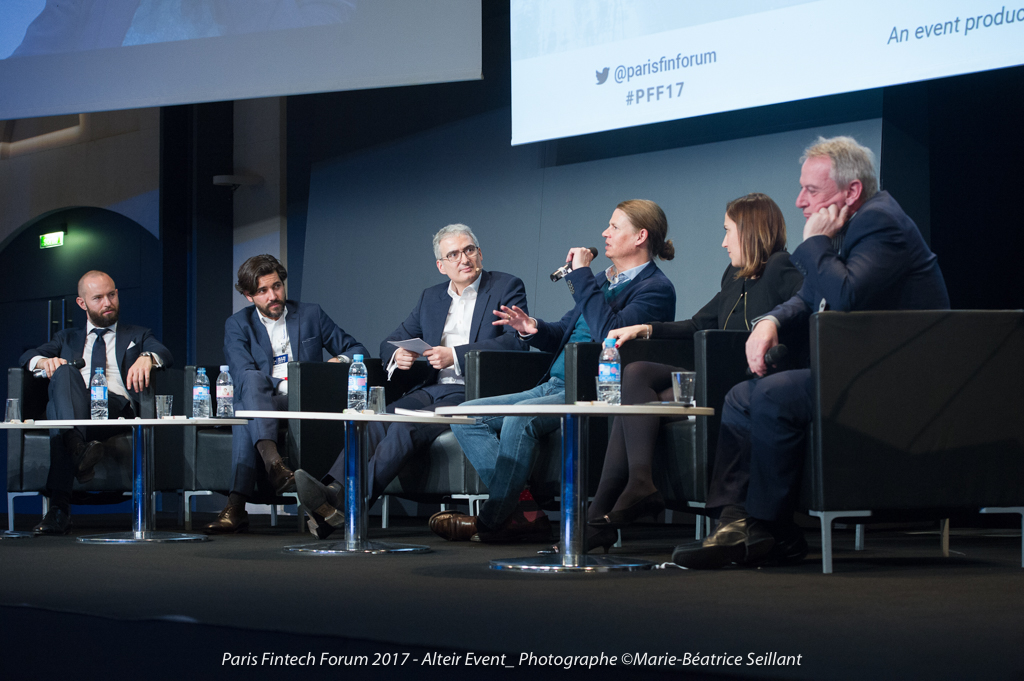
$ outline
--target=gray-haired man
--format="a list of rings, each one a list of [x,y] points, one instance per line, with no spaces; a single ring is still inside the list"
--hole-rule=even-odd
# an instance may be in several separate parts
[[[432,411],[438,407],[458,405],[465,400],[465,352],[482,349],[521,350],[529,349],[513,330],[491,324],[493,310],[514,305],[527,309],[525,286],[519,278],[500,272],[489,272],[482,269],[482,251],[471,229],[463,224],[452,224],[441,229],[432,240],[437,269],[449,280],[426,289],[407,319],[381,343],[380,357],[389,370],[407,371],[420,355],[394,346],[389,342],[421,338],[432,347],[422,354],[433,368],[428,378],[386,408],[393,413],[396,407]],[[448,426],[396,423],[387,425],[373,422],[369,428],[371,453],[368,472],[371,482],[370,504],[377,498],[410,458],[430,444]],[[339,456],[328,476],[332,481],[326,486],[301,469],[295,473],[300,502],[311,512],[310,530],[323,539],[344,522],[339,506],[344,476],[344,456]]]

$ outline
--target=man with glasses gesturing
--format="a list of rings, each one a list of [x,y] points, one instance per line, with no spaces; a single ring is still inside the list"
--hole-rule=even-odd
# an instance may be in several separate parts
[[[432,411],[441,406],[456,406],[465,400],[464,355],[471,350],[528,350],[527,346],[511,328],[491,325],[492,312],[505,306],[527,307],[525,286],[519,278],[500,272],[490,272],[482,270],[482,252],[473,231],[464,224],[452,224],[441,229],[432,239],[437,268],[449,281],[425,289],[418,303],[404,322],[381,343],[380,356],[389,373],[409,370],[420,354],[392,345],[391,341],[421,339],[431,347],[421,354],[433,367],[428,378],[386,408],[392,414],[396,407]],[[374,502],[411,457],[425,448],[449,426],[406,423],[369,423],[370,455],[368,470],[371,486],[369,505]],[[312,516],[309,525],[312,533],[322,539],[344,524],[343,503],[344,457],[342,452],[323,482],[301,470],[295,472],[299,500]]]

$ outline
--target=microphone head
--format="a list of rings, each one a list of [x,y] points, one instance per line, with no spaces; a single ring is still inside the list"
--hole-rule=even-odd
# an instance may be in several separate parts
[[[70,365],[77,369],[81,369],[85,367],[85,362],[84,358],[76,358],[70,362]]]
[[[589,250],[591,252],[592,256],[597,257],[598,253],[598,251],[596,247],[590,247]]]
[[[768,364],[775,364],[781,361],[787,356],[788,352],[787,346],[782,344],[777,344],[768,350],[765,355],[765,362]]]

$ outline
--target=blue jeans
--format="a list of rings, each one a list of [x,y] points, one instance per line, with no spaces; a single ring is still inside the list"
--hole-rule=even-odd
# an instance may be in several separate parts
[[[501,416],[488,416],[476,425],[453,425],[452,430],[466,455],[489,490],[489,498],[482,508],[479,518],[487,528],[496,529],[510,516],[518,504],[520,492],[525,488],[537,454],[539,439],[561,428],[560,416],[505,417]],[[564,380],[552,376],[550,380],[530,390],[518,393],[467,401],[463,406],[528,404],[565,404]]]

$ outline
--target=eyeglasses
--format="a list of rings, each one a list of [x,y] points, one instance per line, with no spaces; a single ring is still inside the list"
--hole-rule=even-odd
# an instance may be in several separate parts
[[[472,259],[479,251],[478,247],[474,245],[469,245],[460,251],[453,251],[443,256],[443,259],[452,264],[458,264],[464,255],[468,259]]]

